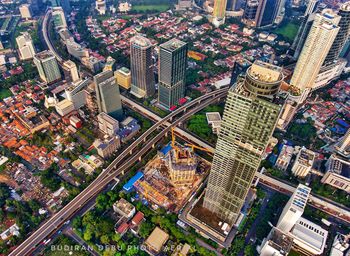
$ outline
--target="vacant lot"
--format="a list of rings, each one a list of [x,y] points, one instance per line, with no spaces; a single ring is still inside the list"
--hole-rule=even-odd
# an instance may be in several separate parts
[[[12,94],[10,90],[6,88],[0,88],[0,100],[4,100],[3,99],[8,97],[11,96],[12,96]]]
[[[132,6],[132,10],[138,11],[140,12],[155,11],[160,12],[167,11],[170,7],[170,5],[166,4],[149,4],[145,5],[134,5]]]
[[[299,25],[294,23],[287,23],[283,25],[275,30],[274,33],[278,34],[282,36],[286,39],[292,41],[296,37],[299,27]]]

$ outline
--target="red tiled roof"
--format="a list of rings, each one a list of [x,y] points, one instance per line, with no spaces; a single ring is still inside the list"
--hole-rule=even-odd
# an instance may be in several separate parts
[[[117,232],[120,234],[122,234],[129,228],[129,224],[128,224],[126,222],[122,223],[117,229]]]
[[[131,222],[132,222],[133,225],[137,225],[143,220],[144,216],[144,215],[143,213],[139,211],[139,212],[136,213]]]

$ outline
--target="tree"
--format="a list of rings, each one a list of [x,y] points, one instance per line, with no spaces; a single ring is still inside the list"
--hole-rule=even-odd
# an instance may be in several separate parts
[[[0,221],[2,222],[4,218],[4,213],[2,209],[0,207]]]
[[[248,246],[247,244],[244,250],[244,256],[254,256],[255,254],[255,250],[253,246],[249,244]]]
[[[49,169],[45,170],[40,173],[40,179],[43,185],[50,189],[51,191],[55,191],[59,189],[61,186],[61,181],[60,177],[56,174],[58,168],[57,164],[53,164]]]
[[[84,240],[89,241],[93,238],[92,237],[93,233],[88,227],[85,231],[83,236]]]
[[[34,198],[33,200],[29,200],[28,203],[29,206],[33,212],[38,212],[41,207],[40,203],[36,200]]]
[[[121,237],[119,234],[115,233],[112,235],[112,239],[115,243],[116,242],[120,241]]]
[[[110,249],[106,249],[103,253],[103,256],[113,256],[118,254],[119,253],[115,254],[115,252],[114,251]]]
[[[109,244],[110,240],[111,239],[107,236],[109,235],[102,235],[100,238],[101,243],[104,244]]]
[[[74,218],[72,222],[72,225],[74,229],[81,229],[82,225],[82,217],[80,216],[78,216]]]
[[[4,183],[0,183],[0,207],[1,207],[5,204],[6,198],[7,200],[10,196],[11,195],[9,187]]]
[[[139,235],[143,238],[144,238],[148,237],[151,232],[153,229],[153,225],[151,223],[147,222],[143,222],[140,227],[139,231]]]

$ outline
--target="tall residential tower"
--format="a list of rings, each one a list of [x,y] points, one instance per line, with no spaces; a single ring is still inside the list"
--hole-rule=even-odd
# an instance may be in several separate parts
[[[247,194],[253,180],[255,173],[259,166],[263,154],[274,129],[284,101],[277,96],[281,83],[283,79],[282,68],[266,63],[257,60],[252,66],[247,69],[246,75],[244,80],[239,80],[229,91],[227,98],[219,135],[204,200],[203,206],[230,224],[234,224],[239,216]]]
[[[16,38],[16,40],[18,47],[20,58],[22,60],[26,60],[31,59],[33,58],[35,54],[35,50],[32,39],[29,33],[27,32],[22,32],[22,34]]]
[[[131,38],[130,43],[131,72],[132,76],[131,87],[131,93],[140,98],[152,96],[155,92],[155,85],[153,67],[152,53],[153,49],[151,42],[146,38],[138,35]]]
[[[158,99],[159,103],[169,109],[172,106],[178,104],[179,99],[184,97],[185,89],[185,76],[187,64],[187,44],[177,39],[173,39],[160,45],[159,60],[159,90]]]
[[[333,11],[326,9],[320,14],[316,14],[309,33],[307,37],[296,65],[290,84],[298,88],[299,88],[302,93],[306,88],[313,88],[316,78],[320,71],[322,65],[332,45],[339,30],[338,24],[341,16],[336,15]]]
[[[213,15],[212,14],[213,18],[212,24],[213,22],[214,26],[218,27],[223,24],[224,24],[225,20],[226,8],[227,4],[227,0],[214,0]]]
[[[350,29],[350,1],[341,5],[338,14],[340,16],[340,20],[338,25],[339,27],[339,31],[328,53],[324,62],[324,65],[328,65],[332,64],[338,59],[341,52],[344,46],[348,40],[349,39]]]

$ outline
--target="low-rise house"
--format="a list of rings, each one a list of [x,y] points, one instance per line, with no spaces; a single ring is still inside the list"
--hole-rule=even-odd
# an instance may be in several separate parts
[[[129,219],[133,217],[135,213],[135,207],[130,203],[126,200],[122,198],[121,199],[113,204],[113,209],[114,211],[127,219]]]

